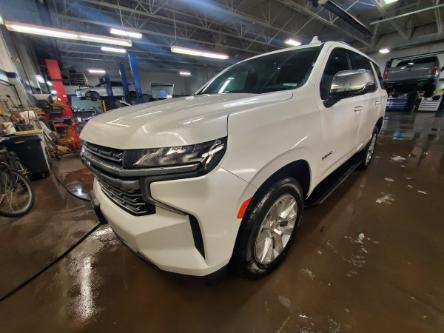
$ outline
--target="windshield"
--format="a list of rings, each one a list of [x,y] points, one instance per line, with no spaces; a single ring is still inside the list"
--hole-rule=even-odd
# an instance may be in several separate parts
[[[237,64],[229,68],[201,89],[197,94],[243,93],[261,93],[298,88],[304,84],[308,78],[320,52],[322,46],[317,46],[275,53],[245,61]]]

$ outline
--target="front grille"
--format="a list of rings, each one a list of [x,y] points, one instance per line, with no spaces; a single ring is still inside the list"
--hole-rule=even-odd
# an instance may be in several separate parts
[[[90,143],[85,143],[84,146],[87,152],[91,154],[98,159],[103,161],[107,163],[110,163],[117,166],[123,166],[123,158],[124,152],[121,150],[97,145]]]
[[[120,181],[123,184],[127,183],[123,180],[113,179],[113,184],[104,177],[96,173],[97,178],[104,194],[116,204],[128,212],[134,215],[142,215],[153,214],[155,211],[155,207],[151,204],[145,202],[144,198],[137,181],[130,182],[133,184],[137,184],[136,186],[130,187],[123,185],[123,187],[118,187]]]
[[[123,164],[124,151],[118,149],[110,148],[85,142],[84,147],[85,152],[81,155],[88,166],[95,175],[100,185],[102,192],[113,202],[126,211],[134,215],[143,215],[156,213],[154,205],[146,202],[142,193],[138,179],[133,177],[119,177],[106,171],[110,168],[118,169],[122,168]]]

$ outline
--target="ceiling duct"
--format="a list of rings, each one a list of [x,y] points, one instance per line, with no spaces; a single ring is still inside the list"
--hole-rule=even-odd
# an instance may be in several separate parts
[[[320,5],[337,16],[357,30],[366,35],[372,36],[372,32],[361,22],[353,16],[339,6],[331,0],[312,0],[313,6],[317,7]]]

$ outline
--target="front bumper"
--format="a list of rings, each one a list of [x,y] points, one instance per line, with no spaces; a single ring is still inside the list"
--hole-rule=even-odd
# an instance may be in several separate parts
[[[219,168],[208,174],[200,177],[155,182],[150,185],[151,196],[158,202],[163,203],[162,207],[157,206],[154,214],[135,216],[125,211],[108,198],[102,190],[97,180],[94,181],[93,194],[100,205],[100,211],[116,233],[130,249],[147,259],[163,270],[184,274],[201,276],[211,274],[226,265],[230,260],[234,246],[240,221],[236,217],[240,205],[251,190],[247,183],[224,169]],[[204,252],[198,250],[196,246],[196,231],[192,227],[192,218],[197,224],[203,243]]]

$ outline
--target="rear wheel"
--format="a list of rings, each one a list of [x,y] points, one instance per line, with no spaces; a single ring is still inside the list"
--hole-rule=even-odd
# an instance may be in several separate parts
[[[295,179],[288,177],[278,181],[271,186],[258,198],[252,201],[244,219],[239,233],[235,251],[235,258],[237,267],[241,273],[253,278],[262,276],[268,273],[278,266],[287,253],[302,215],[303,207],[303,199],[302,190],[299,184]]]
[[[372,136],[369,142],[366,147],[362,152],[362,159],[361,163],[359,167],[360,170],[366,169],[370,164],[373,158],[374,153],[377,141],[378,131],[379,130],[375,127],[373,131]]]
[[[92,101],[96,101],[101,99],[101,97],[99,93],[95,91],[88,91],[85,93],[85,97],[91,99]]]
[[[427,97],[432,97],[434,93],[435,87],[433,84],[427,84],[424,88],[424,97],[429,98]]]

